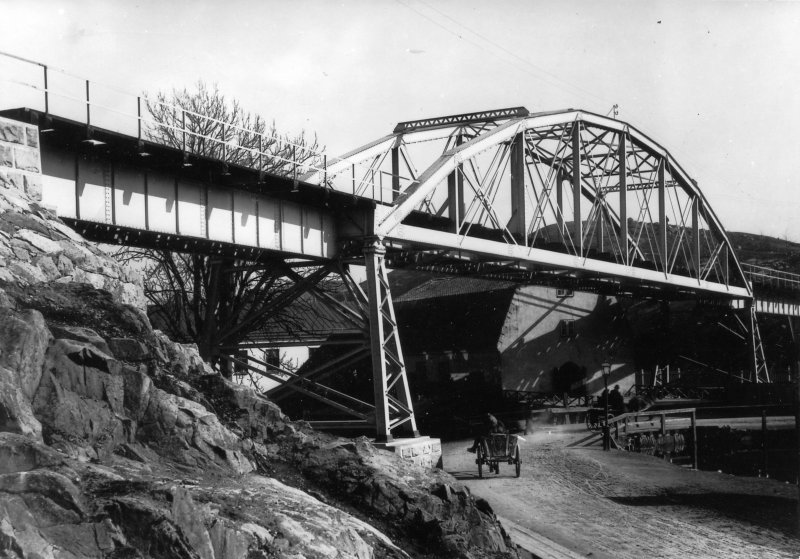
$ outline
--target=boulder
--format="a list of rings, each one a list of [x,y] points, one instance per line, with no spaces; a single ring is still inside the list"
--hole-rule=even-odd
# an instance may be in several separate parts
[[[107,403],[114,412],[123,415],[124,387],[124,380],[121,374],[122,364],[90,343],[64,339],[57,339],[47,350],[43,370],[50,373],[63,389],[71,391],[85,398]]]
[[[32,399],[40,383],[45,353],[52,337],[50,332],[41,313],[35,310],[16,311],[6,307],[0,307],[0,365],[5,367],[14,373],[16,383],[28,399]]]
[[[114,356],[119,359],[130,362],[140,362],[151,358],[151,353],[145,344],[138,340],[131,338],[117,338],[116,337],[108,339],[108,344]]]
[[[16,233],[15,237],[24,240],[40,252],[42,253],[54,255],[62,250],[60,245],[56,242],[39,232],[28,229],[21,229]],[[42,227],[40,226],[38,231],[42,231]]]
[[[209,505],[199,505],[193,501],[190,493],[184,487],[177,487],[173,495],[172,506],[172,518],[176,525],[180,527],[188,542],[201,559],[215,559],[215,551],[207,528],[205,524],[206,518],[213,518]]]
[[[196,466],[215,466],[219,469],[241,473],[245,473],[253,470],[253,466],[240,450],[241,443],[238,437],[220,423],[217,417],[200,404],[166,392],[154,387],[150,392],[148,406],[139,425],[139,437],[142,442],[157,446],[162,453],[179,462]]]
[[[113,354],[107,342],[93,330],[89,328],[77,326],[59,325],[50,325],[50,329],[54,337],[69,340],[88,343],[107,355]]]
[[[125,366],[122,370],[124,393],[123,405],[126,415],[134,421],[138,422],[142,420],[149,404],[150,394],[152,387],[152,382],[150,378],[146,373],[146,368],[143,366],[137,369],[130,366]]]
[[[287,422],[287,418],[276,404],[250,387],[234,383],[217,374],[203,376],[195,380],[195,384],[201,387],[202,393],[210,396],[216,412],[238,426],[240,434],[257,441],[262,441],[269,438],[277,431],[282,431]]]
[[[169,517],[169,512],[144,499],[134,496],[122,496],[109,499],[102,503],[103,512],[121,531],[131,549],[127,556],[133,557],[142,556],[155,559],[198,559],[197,555],[179,527]]]
[[[46,441],[77,457],[89,458],[110,453],[118,445],[129,440],[131,429],[124,415],[124,377],[121,373],[122,365],[90,344],[71,340],[57,339],[47,351],[42,381],[33,401],[34,412],[43,426],[43,434]]]
[[[0,474],[14,473],[33,470],[38,468],[51,467],[62,464],[64,460],[63,456],[45,445],[26,436],[5,432],[0,434]]]
[[[30,437],[38,441],[42,441],[42,427],[40,422],[35,418],[30,401],[23,393],[16,381],[14,374],[4,367],[0,367],[0,432],[16,433]]]

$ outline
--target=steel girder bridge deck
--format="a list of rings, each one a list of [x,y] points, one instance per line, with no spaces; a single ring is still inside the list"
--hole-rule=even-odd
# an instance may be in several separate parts
[[[258,140],[245,148],[232,141],[225,123],[174,106],[172,123],[155,122],[136,95],[127,100],[135,109],[104,114],[91,98],[88,80],[78,99],[84,113],[76,117],[55,109],[56,92],[48,83],[48,67],[22,60],[44,76],[44,87],[32,87],[44,100],[37,109],[5,112],[9,116],[39,123],[42,133],[45,201],[86,236],[108,242],[224,255],[254,264],[271,259],[290,259],[286,274],[349,321],[348,331],[361,343],[334,364],[340,368],[369,352],[372,359],[374,402],[364,402],[321,385],[319,377],[331,371],[319,370],[281,380],[289,387],[314,396],[354,416],[357,423],[374,425],[379,440],[390,440],[401,431],[418,434],[387,274],[396,266],[663,299],[698,298],[742,306],[754,340],[757,334],[751,285],[717,216],[697,185],[665,149],[627,123],[577,109],[534,114],[521,107],[399,123],[392,133],[339,158],[297,157],[298,146],[286,146],[279,156],[260,147],[277,139],[246,130]],[[350,297],[343,302],[315,289],[315,284],[331,273],[341,275]],[[347,264],[363,264],[367,272],[366,293],[349,274]],[[766,380],[763,359],[753,342],[753,380]],[[198,123],[209,121],[220,135],[198,134]],[[316,271],[304,276],[292,271],[301,265],[316,266]],[[279,177],[267,171],[276,157],[283,168]],[[163,143],[165,127],[171,142]],[[199,149],[212,144],[222,149]]]

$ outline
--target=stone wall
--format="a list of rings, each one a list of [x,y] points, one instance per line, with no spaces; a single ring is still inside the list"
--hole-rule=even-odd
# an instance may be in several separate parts
[[[53,211],[41,205],[41,188],[42,180],[38,129],[34,126],[0,117],[0,204],[0,294],[4,284],[33,285],[52,282],[89,284],[96,288],[108,291],[116,301],[145,310],[146,304],[141,275],[136,271],[121,265],[110,254],[99,249],[96,244],[87,241],[57,218]]]
[[[39,145],[39,132],[36,126],[22,123],[4,118],[0,118],[0,185],[25,192],[33,201],[41,201],[42,180],[41,175],[41,159]]]

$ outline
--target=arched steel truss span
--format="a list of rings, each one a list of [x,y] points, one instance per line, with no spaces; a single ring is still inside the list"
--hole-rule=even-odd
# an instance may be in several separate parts
[[[373,222],[357,233],[379,238],[388,249],[389,265],[407,263],[483,275],[501,274],[536,281],[547,275],[623,286],[745,299],[751,298],[752,292],[724,229],[699,187],[667,150],[629,124],[578,109],[535,114],[519,107],[400,123],[391,134],[329,162],[324,182],[318,173],[305,177],[311,182],[319,181],[336,190],[352,187],[354,195],[370,196],[378,202]]]

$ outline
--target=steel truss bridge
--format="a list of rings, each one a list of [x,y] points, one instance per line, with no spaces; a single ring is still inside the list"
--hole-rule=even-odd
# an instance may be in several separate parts
[[[390,134],[337,158],[307,152],[284,139],[234,127],[180,107],[168,107],[174,119],[156,121],[141,97],[128,95],[27,60],[5,56],[12,68],[0,69],[6,86],[22,86],[26,98],[2,114],[40,125],[44,202],[86,237],[104,242],[216,255],[236,269],[281,264],[298,287],[293,297],[311,295],[345,326],[346,337],[335,341],[353,346],[324,367],[298,374],[269,367],[265,373],[283,383],[269,394],[279,400],[291,389],[322,401],[354,418],[328,424],[374,426],[378,439],[388,441],[401,432],[418,434],[387,273],[390,268],[401,267],[664,300],[694,299],[738,309],[750,344],[752,382],[770,380],[758,334],[757,311],[800,317],[800,276],[740,264],[723,227],[700,188],[666,149],[628,123],[581,110],[530,113],[524,106],[399,123]],[[369,355],[372,360],[374,401],[364,402],[320,382]],[[317,288],[321,280],[333,274],[341,277],[349,297],[339,299]],[[230,347],[232,366],[264,373],[263,364],[236,357]],[[349,273],[351,264],[366,266],[366,292]],[[254,332],[249,347],[270,346]],[[299,335],[274,344],[304,343]],[[278,161],[281,174],[269,173]],[[311,343],[333,343],[323,337]]]

